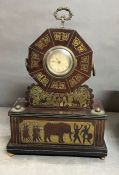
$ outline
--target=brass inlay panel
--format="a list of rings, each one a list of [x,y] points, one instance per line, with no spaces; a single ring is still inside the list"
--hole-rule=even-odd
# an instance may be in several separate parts
[[[84,76],[79,73],[77,73],[77,74],[72,76],[69,80],[70,81],[68,81],[71,87],[73,87],[80,83],[84,77]]]
[[[31,53],[31,68],[35,68],[38,67],[39,61],[40,61],[39,54],[33,51]]]
[[[32,89],[29,89],[29,101],[30,105],[35,106],[44,106],[61,107],[74,107],[87,108],[89,109],[91,107],[92,103],[93,96],[90,89],[88,87],[84,86],[79,87],[78,89],[73,92],[69,93],[56,93],[52,92],[50,93],[45,91],[38,86],[36,85],[35,85],[30,88]]]
[[[41,84],[46,87],[49,82],[49,80],[46,76],[46,75],[41,72],[39,72],[36,76],[36,77]]]
[[[21,138],[21,142],[24,143],[39,143],[62,144],[83,145],[93,145],[94,143],[94,126],[92,122],[86,122],[80,121],[82,122],[66,121],[54,121],[36,120],[23,120],[23,122],[19,123],[20,132]]]
[[[72,44],[75,50],[79,52],[80,53],[81,53],[87,50],[86,48],[79,38],[75,36],[75,37],[72,42]]]
[[[68,41],[70,36],[70,33],[64,32],[53,32],[54,40],[59,41]]]
[[[47,34],[48,35],[44,35],[39,41],[35,43],[35,46],[42,50],[44,48],[51,42],[49,35]]]

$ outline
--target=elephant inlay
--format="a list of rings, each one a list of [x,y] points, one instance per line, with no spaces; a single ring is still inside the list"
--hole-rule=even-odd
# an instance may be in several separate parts
[[[46,120],[48,121],[42,120],[25,120],[19,124],[19,136],[21,139],[22,143],[44,144],[48,143],[49,144],[62,144],[81,145],[93,145],[94,141],[94,135],[95,129],[93,123],[85,121],[79,121],[81,122],[74,121],[70,121],[54,120],[56,121],[50,120]]]
[[[54,135],[58,136],[58,142],[60,143],[64,143],[63,136],[64,134],[68,134],[71,141],[72,141],[71,134],[71,126],[69,124],[63,123],[48,123],[44,125],[44,141],[47,142],[51,142],[51,136]]]

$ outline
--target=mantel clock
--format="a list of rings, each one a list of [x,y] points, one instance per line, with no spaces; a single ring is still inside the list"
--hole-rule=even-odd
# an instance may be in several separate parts
[[[91,72],[94,76],[95,74],[94,66],[92,58],[93,51],[90,47],[78,33],[78,32],[72,29],[68,29],[64,28],[64,22],[71,19],[73,15],[71,11],[67,8],[61,7],[54,12],[54,15],[57,20],[61,20],[61,28],[52,28],[48,29],[30,45],[29,50],[28,57],[26,60],[26,67],[30,76],[34,79],[36,83],[29,86],[25,94],[25,98],[18,98],[17,100],[9,112],[11,127],[11,138],[7,146],[7,152],[14,154],[30,154],[53,155],[89,156],[96,157],[105,157],[107,154],[107,149],[104,140],[104,133],[105,121],[107,117],[101,104],[98,100],[94,100],[93,90],[84,84],[91,76]],[[67,12],[59,17],[58,12]]]

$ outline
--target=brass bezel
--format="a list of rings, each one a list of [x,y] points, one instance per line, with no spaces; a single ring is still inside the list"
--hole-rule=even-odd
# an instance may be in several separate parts
[[[71,76],[71,74],[74,70],[77,64],[77,61],[74,54],[73,53],[69,48],[62,46],[55,46],[53,47],[46,52],[43,59],[43,66],[45,70],[48,74],[49,75],[54,78],[61,79],[68,77],[70,74]],[[71,64],[68,70],[66,71],[64,72],[66,73],[62,73],[59,75],[52,72],[51,71],[48,66],[47,63],[48,65],[48,55],[55,50],[57,50],[58,49],[65,49],[63,50],[68,51],[71,56],[70,58],[71,60]]]

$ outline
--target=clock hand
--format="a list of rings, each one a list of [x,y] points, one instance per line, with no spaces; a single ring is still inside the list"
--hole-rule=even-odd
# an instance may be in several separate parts
[[[56,57],[56,59],[59,65],[61,62],[57,57]]]

